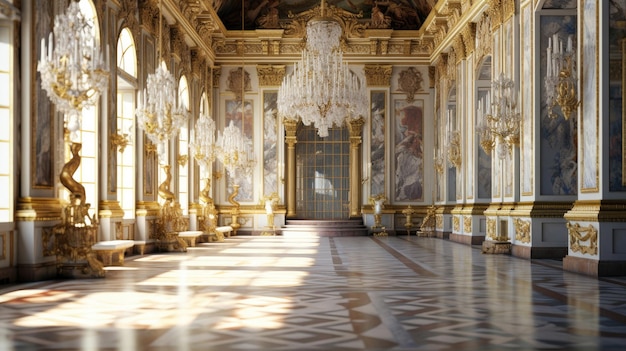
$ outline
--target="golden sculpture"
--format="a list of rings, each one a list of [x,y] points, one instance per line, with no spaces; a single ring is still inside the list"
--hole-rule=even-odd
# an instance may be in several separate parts
[[[430,235],[434,234],[435,226],[435,206],[429,206],[427,210],[426,215],[423,219],[421,224],[420,225],[420,231],[418,235]]]
[[[411,229],[413,226],[412,216],[416,211],[409,205],[406,209],[401,212],[405,215],[405,222],[404,227],[405,227],[407,231],[407,235],[410,235]]]
[[[200,230],[209,235],[209,239],[211,235],[215,235],[218,241],[224,241],[224,234],[215,230],[217,223],[217,211],[215,207],[213,199],[210,196],[210,186],[211,182],[210,177],[206,179],[205,187],[201,190],[199,194],[199,198],[202,203],[202,213],[200,219]]]
[[[183,216],[182,209],[179,203],[175,201],[175,194],[170,190],[171,174],[169,165],[164,165],[163,168],[166,174],[165,180],[159,185],[158,190],[159,196],[165,200],[160,209],[157,221],[158,229],[156,235],[157,245],[160,251],[186,251],[187,245],[185,241],[178,236],[178,232],[187,230],[187,224]]]
[[[70,143],[70,150],[72,154],[72,158],[64,165],[60,174],[60,182],[69,190],[72,201],[71,202],[73,205],[74,201],[72,200],[80,200],[80,205],[84,205],[85,201],[85,190],[84,186],[74,179],[73,175],[79,166],[80,166],[81,160],[79,153],[82,147],[82,143]]]
[[[274,214],[274,207],[278,202],[279,198],[278,197],[278,193],[274,192],[268,196],[264,196],[261,200],[264,205],[267,218],[267,222],[268,224],[265,231],[263,231],[262,235],[275,235]]]
[[[73,157],[63,166],[60,176],[60,182],[70,191],[69,202],[62,211],[62,223],[54,227],[55,241],[55,254],[57,258],[57,269],[60,277],[81,278],[105,277],[104,265],[97,259],[92,247],[97,241],[98,224],[97,219],[89,214],[90,204],[86,203],[85,187],[73,178],[74,173],[80,165],[81,159],[79,152],[82,146],[80,143],[70,143],[70,150]]]
[[[230,225],[233,229],[233,235],[237,235],[237,231],[241,226],[238,219],[240,212],[240,203],[235,200],[235,198],[238,194],[240,186],[234,183],[233,188],[233,193],[229,196],[228,201],[234,206],[231,210],[231,221]]]

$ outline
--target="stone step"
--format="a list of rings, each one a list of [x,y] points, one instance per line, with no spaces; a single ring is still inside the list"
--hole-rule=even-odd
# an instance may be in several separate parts
[[[362,219],[351,219],[341,220],[333,219],[329,220],[311,219],[287,219],[285,225],[278,230],[277,234],[285,236],[300,237],[315,236],[313,237],[356,236],[368,236],[368,228],[363,225]]]

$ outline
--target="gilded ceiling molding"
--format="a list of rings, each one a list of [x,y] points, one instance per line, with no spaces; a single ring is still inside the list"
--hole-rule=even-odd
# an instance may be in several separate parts
[[[452,28],[457,24],[460,19],[462,15],[462,8],[461,3],[457,1],[453,1],[449,0],[446,7],[447,9],[448,28]]]
[[[364,69],[367,85],[368,87],[375,86],[382,86],[389,87],[391,84],[392,69],[392,65],[365,65]]]
[[[204,77],[205,67],[205,55],[200,51],[196,50],[192,50],[190,55],[191,63],[191,73],[194,78],[202,81]]]
[[[159,15],[158,8],[152,6],[148,0],[138,1],[141,5],[139,8],[139,12],[141,21],[141,25],[147,32],[152,33],[156,37],[156,33],[159,21],[158,22]]]
[[[243,69],[243,76],[242,73],[242,68],[238,67],[230,70],[229,75],[227,82],[227,91],[232,91],[235,95],[237,100],[242,99],[242,87],[244,91],[251,91],[251,79],[249,73]]]
[[[466,52],[466,56],[470,55],[474,52],[475,48],[476,38],[476,24],[472,22],[468,22],[463,28],[461,33],[464,45]]]
[[[476,31],[475,35],[477,36],[476,44],[475,53],[476,60],[475,61],[476,65],[480,64],[483,58],[492,54],[492,39],[491,22],[491,18],[485,14],[483,15],[476,25]]]
[[[464,43],[462,37],[463,36],[457,36],[452,43],[453,47],[454,47],[455,59],[455,63],[457,64],[461,62],[462,60],[466,59],[466,53]]]
[[[499,28],[503,21],[502,16],[502,6],[501,1],[503,0],[489,0],[489,7],[487,11],[489,16],[491,20],[492,31],[496,31]]]
[[[13,20],[19,19],[21,16],[20,10],[17,7],[6,0],[0,0],[0,14],[1,14],[7,18]]]
[[[123,21],[122,25],[130,30],[133,36],[134,43],[142,42],[140,40],[141,27],[137,19],[136,15],[138,12],[137,1],[129,0],[122,0],[121,4],[121,8],[116,17]]]
[[[508,20],[514,16],[515,12],[516,5],[515,4],[515,0],[501,0],[502,2],[502,12],[503,22],[504,22]]]
[[[349,38],[362,38],[367,25],[358,21],[363,17],[362,12],[355,14],[334,6],[332,5],[327,5],[325,16],[333,18],[339,22],[343,30],[342,37]],[[289,13],[288,17],[293,20],[286,24],[284,33],[285,37],[306,37],[306,25],[309,20],[315,17],[321,16],[321,5],[314,8],[297,14]]]
[[[399,91],[404,92],[407,98],[406,101],[409,103],[413,102],[415,93],[423,90],[422,85],[423,80],[422,75],[420,71],[413,67],[409,67],[408,69],[400,72],[398,80]]]
[[[257,73],[259,81],[259,86],[280,86],[284,78],[286,70],[285,65],[257,65]]]

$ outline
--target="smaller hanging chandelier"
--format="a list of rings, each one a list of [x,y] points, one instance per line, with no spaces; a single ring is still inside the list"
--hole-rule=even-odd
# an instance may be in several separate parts
[[[157,152],[160,164],[167,164],[166,155],[166,145],[167,141],[175,137],[189,117],[189,113],[186,107],[182,105],[176,106],[176,102],[177,96],[176,92],[177,86],[174,77],[168,70],[164,62],[161,61],[162,42],[162,6],[160,1],[159,20],[159,56],[158,61],[160,64],[154,73],[148,75],[145,90],[140,94],[136,114],[138,126],[143,130],[153,144],[157,146]]]
[[[77,1],[72,1],[65,13],[55,18],[53,31],[49,36],[47,48],[44,38],[41,42],[41,56],[37,68],[41,76],[41,85],[58,111],[65,114],[66,127],[70,132],[70,139],[75,140],[81,127],[81,113],[84,108],[95,106],[101,93],[106,90],[108,86],[109,74],[106,62],[103,58],[94,35],[94,25],[84,17]]]
[[[339,44],[342,33],[341,25],[333,18],[325,17],[325,0],[321,1],[321,17],[316,17],[307,22],[307,42],[300,61],[295,63],[293,73],[285,77],[278,93],[277,104],[279,117],[286,119],[300,118],[304,125],[315,125],[320,137],[328,137],[328,129],[334,126],[342,126],[346,119],[367,115],[368,99],[364,79],[349,69],[348,65],[343,62],[343,54]]]
[[[190,148],[194,157],[201,168],[201,172],[203,179],[208,177],[209,170],[216,157],[217,153],[215,141],[215,136],[216,126],[214,121],[211,117],[204,113],[202,113],[197,121],[191,136]]]
[[[233,123],[235,122],[231,120],[228,126],[224,129],[223,133],[218,133],[217,146],[217,157],[226,169],[229,175],[237,185],[239,176],[247,177],[251,175],[256,163],[254,158],[253,145],[251,140],[243,135],[242,130]]]

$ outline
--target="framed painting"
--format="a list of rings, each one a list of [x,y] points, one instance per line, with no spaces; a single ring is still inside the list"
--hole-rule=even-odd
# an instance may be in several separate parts
[[[245,137],[252,141],[253,149],[254,147],[254,141],[253,137],[254,127],[254,117],[253,100],[245,100],[242,107],[242,100],[227,99],[225,102],[225,126],[229,126],[231,122],[240,129]],[[252,179],[253,175],[247,176],[239,176],[237,180],[240,186],[238,195],[236,199],[243,202],[249,202],[253,201],[253,184]],[[227,174],[228,193],[232,193],[232,188],[233,180],[230,175]]]
[[[385,126],[387,110],[386,95],[386,91],[371,91],[371,128],[370,159],[368,167],[370,181],[370,195],[375,196],[381,194],[385,194]]]
[[[395,182],[394,202],[418,202],[423,201],[423,183],[424,179],[423,148],[424,100],[416,100],[410,103],[403,99],[398,99],[394,101],[393,118],[394,132],[394,184]]]

